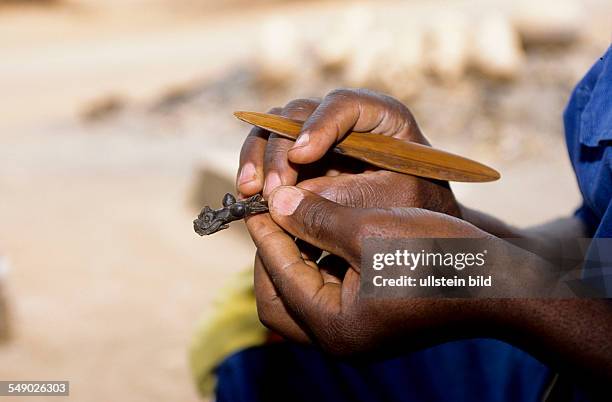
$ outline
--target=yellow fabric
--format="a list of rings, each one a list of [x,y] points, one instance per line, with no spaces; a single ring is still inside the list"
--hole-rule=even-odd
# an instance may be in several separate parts
[[[200,393],[205,396],[210,395],[214,389],[216,380],[213,371],[220,362],[229,355],[246,348],[263,344],[267,337],[267,331],[258,318],[252,280],[252,269],[240,273],[236,279],[232,281],[231,287],[222,293],[223,297],[212,320],[208,319],[202,321],[193,340],[189,356],[192,373]]]

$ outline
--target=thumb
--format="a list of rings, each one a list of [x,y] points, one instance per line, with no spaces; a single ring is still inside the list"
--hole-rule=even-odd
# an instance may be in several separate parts
[[[271,218],[280,226],[293,235],[311,244],[332,254],[342,257],[354,266],[358,266],[361,254],[360,227],[362,209],[346,207],[326,199],[312,192],[292,186],[281,186],[271,193],[269,200]]]

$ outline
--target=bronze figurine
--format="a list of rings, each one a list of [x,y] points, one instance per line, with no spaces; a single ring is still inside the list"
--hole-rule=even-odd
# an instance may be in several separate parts
[[[244,200],[237,200],[232,194],[228,193],[223,197],[222,208],[214,210],[207,206],[204,207],[198,216],[193,222],[195,232],[201,236],[212,234],[229,227],[229,223],[233,221],[239,220],[251,215],[268,211],[267,203],[259,193]]]

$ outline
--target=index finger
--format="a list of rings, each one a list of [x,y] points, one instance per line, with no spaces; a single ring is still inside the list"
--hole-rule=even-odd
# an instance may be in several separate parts
[[[250,131],[242,146],[240,154],[239,165],[236,182],[236,188],[239,194],[246,197],[256,194],[262,191],[264,183],[264,156],[266,147],[270,133],[258,127],[253,127]],[[272,108],[267,112],[271,114],[280,114],[282,108]]]

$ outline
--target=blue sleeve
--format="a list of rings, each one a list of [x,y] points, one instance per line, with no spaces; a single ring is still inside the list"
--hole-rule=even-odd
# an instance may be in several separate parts
[[[583,199],[583,205],[574,213],[585,225],[588,237],[612,237],[612,211],[611,207],[612,193],[612,45],[606,52],[593,66],[575,88],[564,114],[565,135],[570,158]]]

